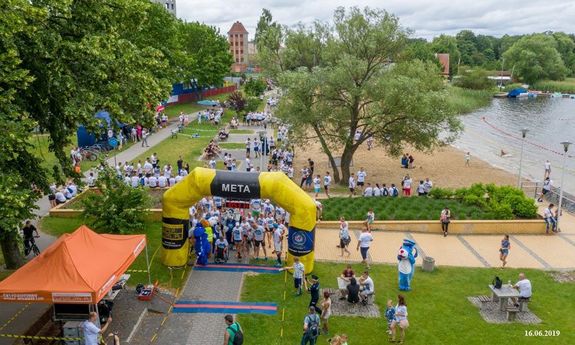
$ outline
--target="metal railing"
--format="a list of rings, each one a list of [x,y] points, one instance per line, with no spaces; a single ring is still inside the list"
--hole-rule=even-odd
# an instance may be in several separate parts
[[[529,181],[521,181],[521,188],[526,195],[533,198],[537,199],[541,197],[543,183],[538,181],[533,182]],[[575,196],[564,191],[563,194],[562,208],[567,211],[571,213],[575,213]],[[559,199],[560,188],[552,187],[550,192],[545,195],[544,200],[550,203],[555,203],[553,204],[558,205]]]

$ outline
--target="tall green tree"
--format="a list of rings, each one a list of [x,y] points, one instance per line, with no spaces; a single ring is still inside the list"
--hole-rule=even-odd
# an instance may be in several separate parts
[[[264,8],[261,15],[256,28],[255,40],[257,51],[257,60],[266,75],[272,77],[277,77],[277,75],[285,70],[284,64],[284,60],[282,52],[282,46],[284,42],[284,36],[287,29],[282,27],[281,25],[274,21],[271,12]]]
[[[322,51],[323,65],[312,68],[302,67],[294,71],[286,71],[280,75],[280,85],[285,92],[277,113],[281,119],[291,124],[292,131],[299,132],[293,137],[303,143],[311,140],[319,142],[333,166],[335,155],[341,155],[341,172],[334,168],[334,178],[337,182],[346,183],[350,175],[350,165],[357,148],[371,136],[390,154],[395,155],[401,152],[403,146],[409,144],[418,149],[431,149],[443,143],[438,136],[442,132],[456,134],[460,128],[457,118],[449,113],[446,106],[444,85],[436,64],[422,62],[417,60],[394,64],[405,46],[407,33],[399,24],[398,18],[384,11],[367,8],[361,10],[355,7],[347,10],[339,7],[335,12],[333,25],[323,24],[322,29],[327,35],[325,47]],[[353,140],[356,130],[359,134],[359,140]]]
[[[419,39],[408,39],[406,47],[400,54],[402,61],[406,61],[413,60],[417,59],[423,61],[438,61],[432,48],[431,44],[424,39]]]
[[[0,244],[7,269],[14,269],[24,264],[24,259],[18,245],[20,241],[19,230],[22,220],[32,218],[36,200],[40,195],[40,191],[47,187],[45,172],[41,168],[40,160],[32,154],[32,148],[28,138],[36,124],[19,105],[17,100],[21,92],[33,81],[33,77],[24,69],[20,66],[21,60],[15,35],[36,35],[36,29],[32,21],[40,22],[45,16],[46,12],[34,8],[25,0],[5,0],[0,5],[0,131],[4,134],[0,136],[0,206],[2,217],[0,217]]]
[[[531,84],[543,79],[560,80],[565,78],[568,70],[565,66],[560,54],[557,49],[557,43],[553,37],[545,34],[533,34],[535,35],[525,36],[520,39],[503,54],[506,65],[511,66],[519,78],[526,83]]]
[[[557,50],[561,56],[566,68],[568,69],[568,75],[572,75],[575,74],[575,42],[572,37],[562,32],[557,32],[552,34],[557,44]]]
[[[211,86],[221,86],[225,75],[229,73],[233,59],[229,51],[229,44],[225,36],[221,35],[217,28],[196,22],[181,24],[181,29],[183,52],[189,59],[186,70],[181,72],[184,80],[195,79],[200,87]]]

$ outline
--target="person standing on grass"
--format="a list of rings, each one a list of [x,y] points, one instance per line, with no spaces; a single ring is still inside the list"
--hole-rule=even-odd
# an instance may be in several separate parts
[[[274,247],[274,251],[277,257],[277,266],[281,267],[282,263],[281,260],[282,250],[283,238],[286,229],[284,225],[275,223],[273,225],[274,230],[273,237]]]
[[[339,246],[341,250],[341,256],[343,257],[344,252],[346,252],[348,257],[351,254],[347,248],[351,240],[350,233],[349,235],[348,223],[343,216],[341,217],[340,218],[340,231],[339,236],[340,242]]]
[[[350,193],[349,197],[353,197],[355,194],[356,182],[354,173],[351,173],[351,176],[349,177],[348,184],[349,189]]]
[[[451,217],[451,213],[449,208],[447,206],[441,211],[440,218],[441,224],[444,237],[446,237],[448,233],[448,228],[450,221]]]
[[[365,185],[365,179],[367,175],[367,174],[362,166],[359,171],[357,173],[357,186],[362,192],[363,194],[364,183]]]
[[[465,165],[466,167],[470,167],[470,152],[466,152],[464,156],[465,161]]]
[[[225,315],[224,319],[227,326],[226,331],[224,335],[224,345],[228,345],[243,344],[243,332],[239,323],[234,321],[233,315]]]
[[[508,256],[510,248],[509,234],[508,236],[507,233],[501,241],[501,245],[499,250],[500,254],[500,261],[502,261],[502,268],[504,268],[507,262],[506,260]]]
[[[314,307],[308,307],[309,314],[304,318],[303,333],[302,339],[301,341],[301,345],[316,345],[316,340],[319,335],[320,331],[320,317],[318,316]]]
[[[369,265],[367,262],[369,248],[371,243],[373,240],[372,234],[368,232],[367,228],[364,228],[359,238],[356,250],[360,251],[361,248],[362,263],[365,264]]]
[[[288,269],[293,269],[294,288],[296,289],[296,296],[301,296],[302,292],[302,284],[306,285],[303,287],[307,289],[307,285],[304,277],[305,268],[304,264],[300,262],[299,257],[295,256],[294,259],[294,263],[292,266],[286,267],[279,269],[279,271],[290,270]],[[315,307],[314,310],[315,313]]]
[[[331,309],[332,303],[329,291],[324,291],[323,294],[323,300],[321,304],[321,316],[322,330],[325,336],[329,333],[328,324],[328,320],[331,315],[332,311]]]
[[[329,191],[332,179],[330,175],[329,171],[327,171],[326,174],[323,179],[324,186],[324,190],[326,194],[327,197],[330,198]]]
[[[307,285],[309,286],[308,291],[310,294],[310,300],[309,307],[314,307],[316,312],[320,315],[322,311],[317,305],[319,301],[320,288],[319,277],[316,275],[312,275],[310,281],[307,281]]]
[[[405,337],[405,330],[409,327],[409,323],[407,317],[408,316],[406,302],[405,304],[405,299],[403,295],[398,295],[398,302],[395,308],[395,317],[391,324],[391,337],[390,341],[395,343],[396,328],[398,324],[401,329],[401,337],[399,343],[403,344]]]

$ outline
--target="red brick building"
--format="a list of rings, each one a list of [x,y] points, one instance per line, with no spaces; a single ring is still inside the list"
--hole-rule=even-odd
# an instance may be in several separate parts
[[[439,53],[436,56],[442,66],[442,70],[441,72],[442,76],[447,77],[449,77],[450,73],[450,55],[446,53],[443,54]]]
[[[228,40],[230,47],[230,52],[233,57],[232,72],[245,72],[249,64],[248,57],[249,54],[248,49],[248,32],[240,21],[236,21],[228,32]]]

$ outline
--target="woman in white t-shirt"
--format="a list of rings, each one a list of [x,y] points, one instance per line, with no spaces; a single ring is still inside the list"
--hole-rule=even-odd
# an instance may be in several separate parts
[[[403,196],[405,196],[409,197],[411,194],[411,190],[412,180],[409,175],[406,175],[403,180],[402,185]]]
[[[401,329],[401,338],[399,343],[403,343],[405,336],[405,330],[409,327],[409,323],[407,317],[408,316],[406,302],[405,304],[405,299],[403,295],[398,295],[398,302],[395,308],[395,315],[393,320],[390,326],[392,334],[390,341],[395,343],[396,326],[397,328],[398,324]]]

